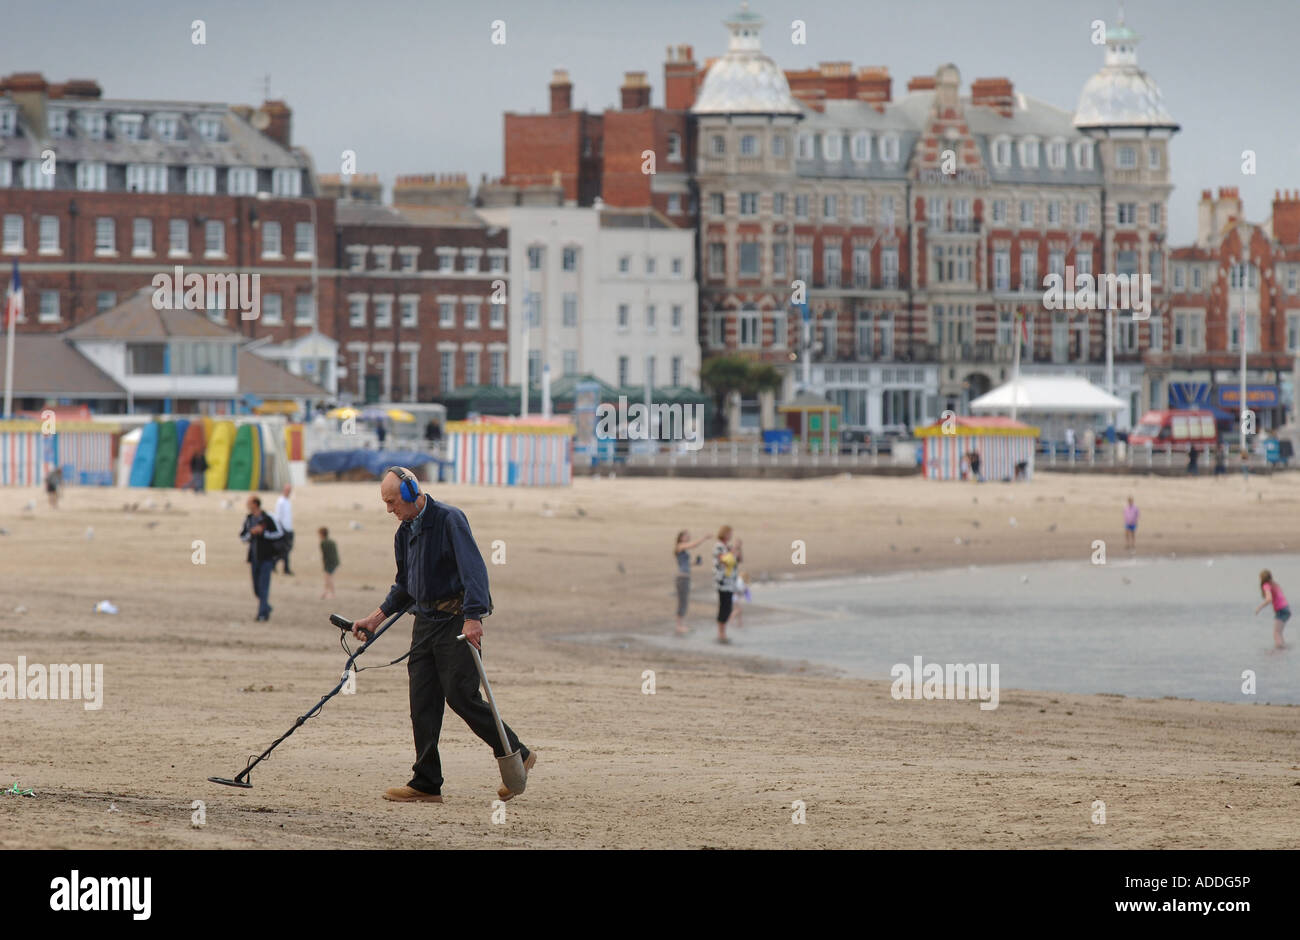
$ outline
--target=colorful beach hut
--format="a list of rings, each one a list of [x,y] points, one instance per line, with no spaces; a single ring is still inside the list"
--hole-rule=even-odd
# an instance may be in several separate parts
[[[471,484],[525,486],[568,485],[572,483],[572,460],[575,425],[567,419],[517,418],[486,417],[476,421],[450,421],[445,426],[448,458],[453,462],[451,482]]]
[[[935,480],[956,480],[968,478],[968,460],[973,451],[979,454],[979,477],[984,480],[1000,480],[1031,479],[1033,470],[1035,447],[1039,429],[1005,417],[991,416],[970,417],[950,416],[931,425],[918,428],[915,433],[923,445],[922,465],[924,478]]]
[[[20,420],[0,421],[0,485],[33,486],[44,482],[46,464],[59,465],[65,483],[85,485],[111,485],[113,474],[113,437],[119,430],[118,426],[91,421],[60,420],[55,424],[56,432],[47,434],[48,426],[41,420]]]

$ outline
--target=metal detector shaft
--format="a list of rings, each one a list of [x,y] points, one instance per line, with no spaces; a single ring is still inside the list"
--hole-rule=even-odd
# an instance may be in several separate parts
[[[456,638],[465,641],[471,653],[477,668],[493,714],[494,719],[501,741],[504,754],[509,755],[511,750],[492,690],[484,669],[478,649],[462,634]]]
[[[409,609],[409,605],[393,613],[347,660],[342,676],[334,688],[306,713],[298,718],[292,727],[247,765],[232,781],[223,778],[209,777],[210,781],[243,787],[252,786],[246,780],[253,768],[268,757],[277,746],[290,736],[303,724],[318,713],[329,699],[338,694],[346,683],[354,661]],[[351,629],[352,622],[333,614],[330,621],[342,629]]]

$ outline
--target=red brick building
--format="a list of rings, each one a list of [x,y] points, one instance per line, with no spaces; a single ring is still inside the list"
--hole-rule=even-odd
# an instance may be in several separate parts
[[[700,75],[687,45],[671,49],[665,67],[666,108],[652,105],[652,89],[645,72],[627,72],[620,90],[620,107],[597,113],[572,110],[572,84],[564,70],[556,70],[550,84],[550,112],[542,114],[506,113],[504,121],[505,174],[502,183],[521,188],[561,185],[565,202],[589,207],[598,197],[609,206],[635,208],[654,207],[678,226],[689,227],[694,224],[692,193],[689,183],[692,157],[688,113]]]
[[[347,374],[339,388],[357,399],[430,400],[463,385],[505,385],[507,373],[507,232],[488,226],[471,205],[469,185],[463,175],[398,177],[392,206],[343,201],[338,204],[339,271],[335,291],[340,306],[335,334]]]
[[[261,317],[244,321],[236,309],[211,307],[209,315],[241,333],[282,342],[318,330],[330,333],[335,305],[330,279],[311,276],[334,257],[334,202],[318,197],[309,157],[291,145],[291,110],[282,102],[267,102],[259,109],[194,102],[105,99],[97,83],[81,79],[53,85],[36,73],[19,73],[0,81],[0,222],[0,261],[19,261],[23,274],[27,313],[20,330],[53,332],[68,329],[181,266],[188,275],[260,273]]]
[[[1198,231],[1195,243],[1170,250],[1169,332],[1163,345],[1146,351],[1149,379],[1167,385],[1171,404],[1218,408],[1223,418],[1235,416],[1240,410],[1240,357],[1244,335],[1247,358],[1248,405],[1257,413],[1261,429],[1280,426],[1288,408],[1293,407],[1296,357],[1300,349],[1300,193],[1276,193],[1271,218],[1263,223],[1247,222],[1237,187],[1220,187],[1216,195],[1204,189],[1198,207]]]

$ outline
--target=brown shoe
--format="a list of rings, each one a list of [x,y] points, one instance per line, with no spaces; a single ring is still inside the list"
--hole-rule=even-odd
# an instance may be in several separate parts
[[[443,799],[441,795],[424,793],[409,786],[403,786],[394,788],[390,788],[384,792],[383,796],[385,800],[397,802],[419,802],[442,803]]]
[[[533,749],[529,754],[528,758],[524,760],[523,765],[526,772],[530,772],[537,762],[537,752]],[[503,801],[507,801],[519,794],[512,791],[503,784],[498,790],[498,797]]]

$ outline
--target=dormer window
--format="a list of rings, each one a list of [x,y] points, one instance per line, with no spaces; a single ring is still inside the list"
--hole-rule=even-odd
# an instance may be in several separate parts
[[[1021,166],[1025,168],[1037,168],[1039,164],[1039,142],[1037,138],[1033,137],[1029,137],[1022,140],[1020,144],[1020,158]]]
[[[881,157],[884,162],[889,163],[895,163],[899,162],[900,156],[900,142],[897,134],[887,134],[881,140]]]
[[[297,197],[301,195],[301,171],[295,168],[275,168],[272,173],[272,191],[274,195],[280,196]]]
[[[257,169],[250,167],[231,167],[227,172],[227,194],[232,195],[254,195],[257,190]]]
[[[212,142],[217,141],[220,135],[221,121],[219,117],[215,115],[200,115],[195,120],[195,125],[200,136],[205,140]]]
[[[858,133],[853,136],[852,143],[852,157],[855,162],[866,162],[870,160],[871,142],[870,134],[866,133]]]
[[[52,137],[59,138],[66,137],[68,129],[68,120],[69,116],[67,110],[62,108],[51,108],[48,113],[49,132]]]
[[[141,132],[143,121],[143,116],[138,114],[116,114],[113,119],[113,128],[114,134],[118,139],[129,140],[139,140],[142,136]]]
[[[825,159],[829,161],[839,161],[842,157],[842,134],[838,131],[833,131],[824,135],[823,140],[823,151]]]
[[[16,131],[16,110],[12,108],[0,108],[0,137],[13,137]]]
[[[996,166],[1005,168],[1010,166],[1012,161],[1012,142],[1010,138],[1003,137],[995,140],[993,148],[993,161]]]
[[[105,137],[105,116],[102,112],[94,111],[81,111],[78,116],[80,130],[82,135],[88,139],[101,140]]]
[[[160,140],[169,141],[176,141],[179,137],[179,119],[177,115],[163,114],[153,115],[152,123],[154,135]]]
[[[814,154],[813,139],[812,134],[800,133],[797,139],[797,158],[804,160],[812,159]]]
[[[1064,169],[1066,164],[1066,152],[1067,148],[1064,140],[1053,140],[1048,145],[1047,152],[1048,164],[1049,168],[1057,170]]]
[[[1075,146],[1075,158],[1076,166],[1082,170],[1091,170],[1093,167],[1093,145],[1091,140],[1083,140],[1077,142]]]

